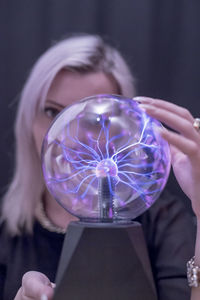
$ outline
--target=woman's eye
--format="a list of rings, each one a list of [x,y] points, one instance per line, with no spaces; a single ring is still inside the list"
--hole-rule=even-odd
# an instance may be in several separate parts
[[[56,117],[60,111],[58,109],[51,107],[48,107],[44,108],[44,111],[47,116],[48,117],[52,119]]]

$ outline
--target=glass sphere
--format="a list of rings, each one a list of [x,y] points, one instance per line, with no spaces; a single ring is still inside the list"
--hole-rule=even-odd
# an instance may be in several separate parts
[[[161,123],[147,115],[139,106],[137,102],[125,97],[113,95],[96,95],[77,102],[62,111],[51,125],[44,139],[42,150],[42,161],[44,177],[49,191],[62,207],[72,214],[78,217],[83,221],[114,222],[133,219],[142,213],[152,205],[159,196],[166,183],[170,169],[170,152],[168,143],[161,137],[157,128],[162,127]]]

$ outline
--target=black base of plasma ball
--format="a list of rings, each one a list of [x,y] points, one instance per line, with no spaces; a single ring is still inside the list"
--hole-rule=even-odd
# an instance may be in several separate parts
[[[135,222],[129,224],[101,223],[96,224],[76,222],[71,222],[68,228],[65,239],[59,264],[56,281],[56,286],[54,300],[135,300],[156,300],[157,298],[146,246],[141,225]]]

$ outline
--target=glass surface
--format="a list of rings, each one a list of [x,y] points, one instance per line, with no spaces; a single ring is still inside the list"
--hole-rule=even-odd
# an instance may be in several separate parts
[[[63,110],[54,121],[47,133],[43,143],[42,156],[44,177],[49,191],[54,197],[67,211],[85,221],[112,222],[132,219],[141,214],[152,205],[159,196],[168,178],[170,167],[170,152],[168,143],[160,136],[156,128],[162,126],[159,122],[153,119],[140,109],[137,102],[121,96],[109,95],[97,95],[82,100]]]

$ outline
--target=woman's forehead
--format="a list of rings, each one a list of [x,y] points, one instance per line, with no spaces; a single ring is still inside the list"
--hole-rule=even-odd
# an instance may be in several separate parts
[[[118,92],[118,87],[116,82],[108,75],[101,72],[93,72],[82,74],[75,72],[63,71],[58,73],[58,74],[53,81],[49,90],[46,97],[45,101],[51,100],[55,104],[64,107],[74,102],[93,95],[100,94],[113,94]]]

